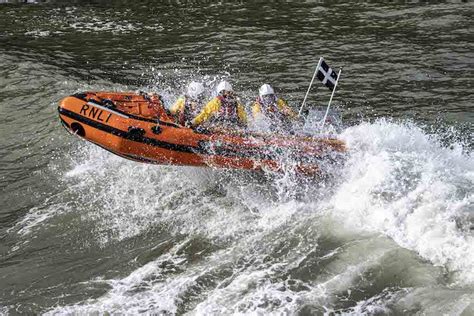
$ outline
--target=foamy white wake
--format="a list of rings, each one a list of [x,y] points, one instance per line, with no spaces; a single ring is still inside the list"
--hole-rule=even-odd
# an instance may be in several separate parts
[[[319,313],[330,313],[341,295],[349,295],[356,287],[373,288],[363,276],[382,265],[386,271],[404,275],[398,269],[410,270],[405,277],[407,283],[419,288],[384,289],[368,299],[357,302],[356,306],[341,311],[354,314],[386,312],[395,304],[407,305],[418,304],[428,311],[438,299],[428,288],[435,285],[442,276],[440,269],[411,257],[409,249],[448,273],[452,286],[472,287],[474,283],[474,244],[471,228],[474,180],[474,160],[458,143],[446,148],[416,125],[382,121],[366,123],[346,129],[341,136],[350,148],[347,162],[336,178],[326,185],[291,183],[291,178],[283,177],[272,183],[248,177],[244,174],[201,169],[145,165],[124,160],[91,145],[85,145],[82,154],[64,180],[73,192],[79,192],[77,206],[61,202],[63,212],[80,210],[83,221],[92,225],[97,246],[139,235],[159,225],[166,226],[172,235],[187,237],[167,252],[120,279],[90,280],[109,284],[110,290],[101,297],[70,306],[59,306],[49,313],[56,314],[107,312],[117,313],[162,312],[181,313],[184,304],[197,314],[297,313],[304,305],[313,304]],[[47,224],[49,219],[60,214],[34,209],[24,220],[18,232],[25,236]],[[183,255],[182,248],[196,238],[202,238],[218,248],[196,262]],[[463,291],[458,297],[444,296],[444,312],[463,311],[472,301]],[[291,189],[312,192],[299,201],[291,200]],[[311,262],[326,267],[309,279],[312,272],[303,268]],[[401,257],[401,268],[385,265]],[[334,248],[326,249],[321,239],[335,242]],[[303,189],[297,185],[314,186],[314,191]],[[274,192],[286,198],[274,198]],[[195,301],[185,302],[195,294]]]
[[[474,284],[474,239],[472,233],[472,217],[474,197],[474,160],[471,154],[464,152],[461,144],[453,144],[448,148],[442,146],[435,135],[428,135],[420,128],[412,124],[397,124],[382,120],[372,124],[366,123],[347,129],[341,137],[346,140],[351,153],[342,177],[342,184],[332,198],[333,214],[344,222],[349,229],[362,229],[382,233],[394,239],[400,246],[416,251],[424,258],[437,265],[441,265],[456,274],[456,281],[465,284]]]

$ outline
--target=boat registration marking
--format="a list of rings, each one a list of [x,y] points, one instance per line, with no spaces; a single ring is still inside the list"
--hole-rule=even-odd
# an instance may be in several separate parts
[[[113,114],[117,115],[124,118],[128,118],[127,116],[120,113],[118,113],[110,109],[92,102],[87,102],[87,103],[83,105],[81,109],[79,114],[86,116],[87,116],[96,120],[107,123],[109,121]]]

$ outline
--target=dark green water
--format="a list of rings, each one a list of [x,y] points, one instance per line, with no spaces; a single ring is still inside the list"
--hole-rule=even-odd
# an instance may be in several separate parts
[[[474,164],[473,160],[474,2],[464,1],[401,3],[298,1],[220,1],[164,1],[52,1],[34,4],[0,3],[0,302],[0,314],[217,314],[365,314],[474,315]],[[298,181],[284,175],[268,178],[237,172],[145,165],[124,160],[67,134],[57,119],[57,104],[62,97],[84,90],[147,90],[162,93],[169,104],[176,99],[190,80],[201,80],[211,89],[220,78],[228,78],[246,103],[252,101],[261,83],[268,82],[297,109],[302,100],[319,56],[324,56],[331,66],[344,69],[333,103],[343,111],[346,127],[341,135],[351,151],[345,166],[324,182]],[[309,106],[325,105],[330,93],[317,83],[311,92]]]

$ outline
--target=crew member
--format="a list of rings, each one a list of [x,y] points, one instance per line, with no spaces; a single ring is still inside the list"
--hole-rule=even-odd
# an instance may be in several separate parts
[[[275,93],[273,88],[268,84],[263,84],[259,90],[259,95],[255,101],[252,106],[252,114],[254,119],[259,119],[263,116],[267,117],[276,123],[287,123],[297,118],[298,115],[288,106],[287,102],[282,99],[277,97]]]
[[[247,116],[244,107],[240,102],[235,94],[233,89],[230,83],[226,81],[221,81],[218,85],[216,90],[218,95],[207,103],[201,112],[192,120],[191,125],[196,126],[203,124],[205,122],[222,126],[234,125],[235,124],[242,126],[246,126],[247,122]]]
[[[189,125],[192,119],[200,112],[203,107],[204,103],[204,93],[205,89],[202,83],[192,81],[188,86],[185,95],[179,98],[170,109],[170,111],[175,117],[177,123],[184,126]]]

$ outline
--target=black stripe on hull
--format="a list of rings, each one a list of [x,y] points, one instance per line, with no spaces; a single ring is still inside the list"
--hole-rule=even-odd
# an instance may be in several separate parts
[[[100,130],[105,132],[128,140],[136,141],[141,143],[175,151],[190,153],[195,153],[199,152],[199,148],[191,146],[173,144],[146,137],[142,137],[139,139],[137,139],[132,136],[126,131],[121,130],[105,124],[100,123],[83,116],[71,111],[67,110],[63,108],[58,108],[59,113],[70,118],[83,123],[89,126]]]
[[[215,147],[212,142],[201,141],[198,147],[186,145],[181,145],[170,143],[147,137],[143,137],[137,138],[126,131],[121,130],[105,124],[100,123],[66,109],[58,107],[58,110],[60,114],[85,124],[89,126],[113,135],[129,140],[173,151],[211,156],[223,156],[229,158],[237,157],[255,160],[266,160],[279,161],[278,156],[275,152],[281,150],[281,148],[241,148],[233,146],[233,148],[229,148],[231,144],[226,148]],[[316,159],[317,160],[321,159],[321,157],[302,155],[300,154],[297,160],[306,160],[312,162],[309,164],[314,164]],[[123,154],[119,154],[118,155],[123,156]]]
[[[235,149],[233,150],[225,148],[214,148],[206,146],[205,142],[200,143],[200,146],[197,147],[185,145],[180,145],[166,142],[146,137],[141,137],[138,139],[132,136],[127,132],[95,121],[71,111],[59,107],[58,110],[60,114],[97,129],[116,136],[129,140],[169,150],[174,151],[204,155],[214,156],[218,155],[228,157],[236,157],[252,159],[258,159],[275,160],[275,156],[260,152],[257,152],[251,149],[243,149],[240,152]]]

